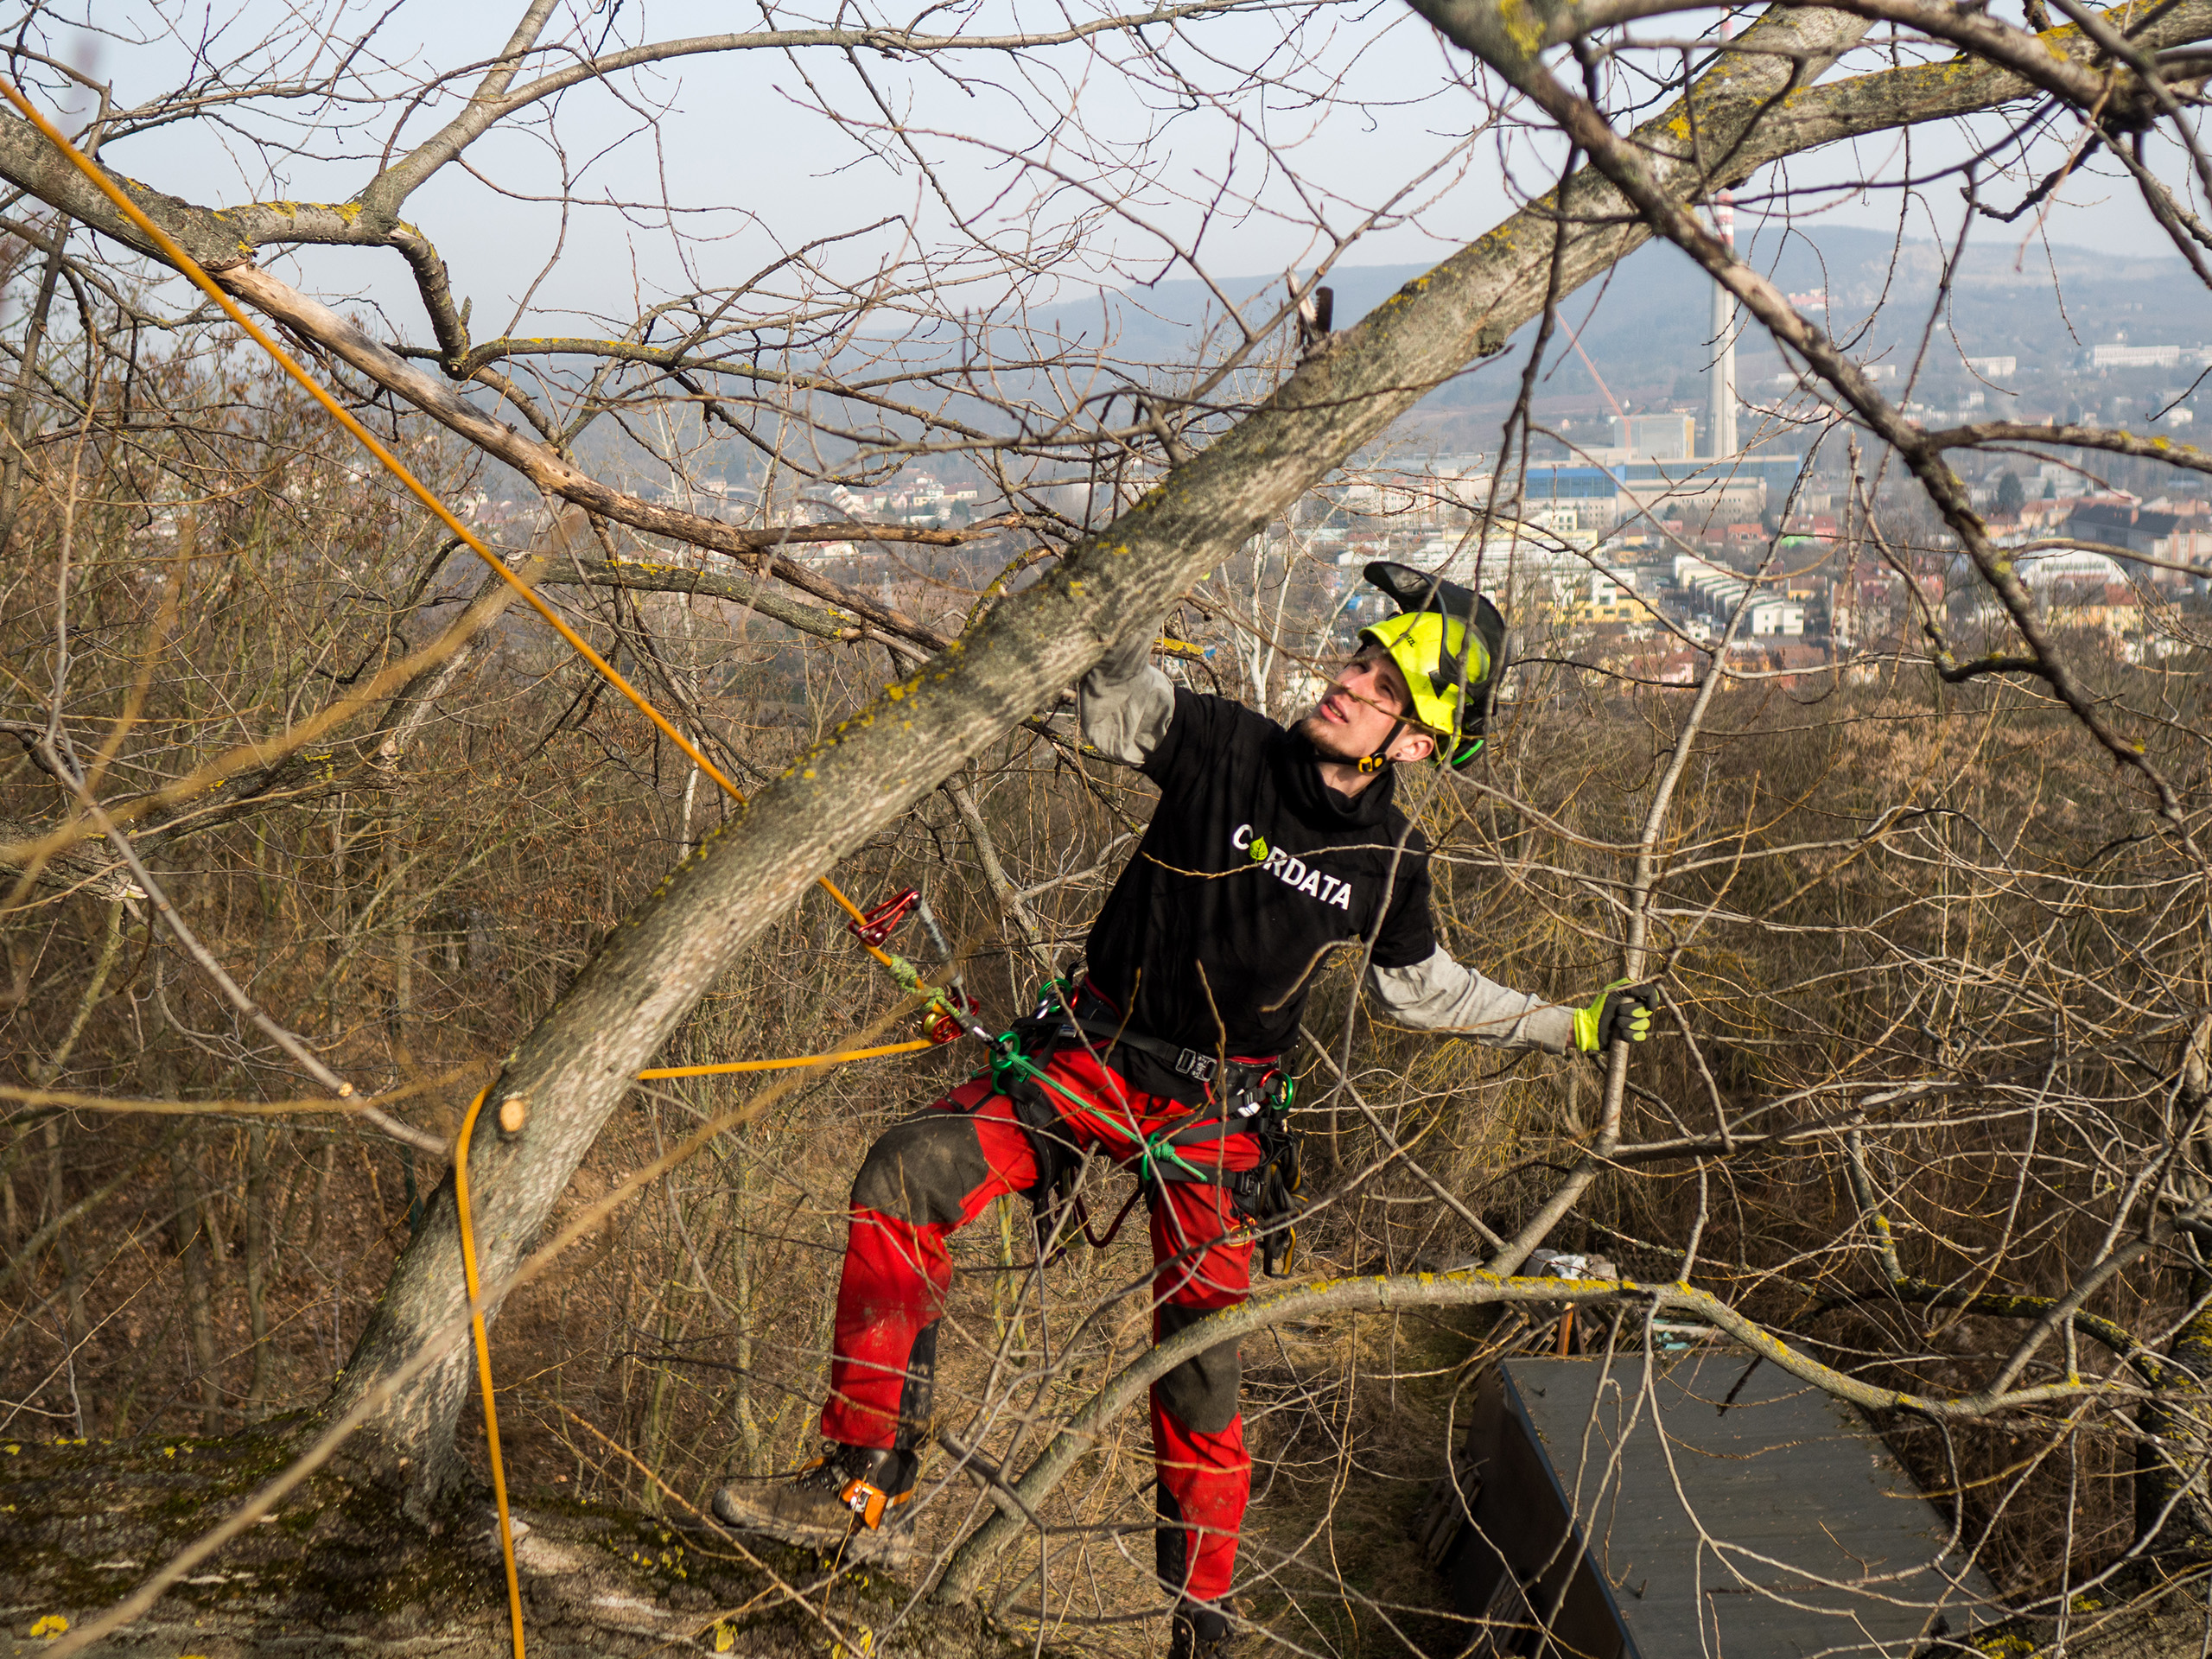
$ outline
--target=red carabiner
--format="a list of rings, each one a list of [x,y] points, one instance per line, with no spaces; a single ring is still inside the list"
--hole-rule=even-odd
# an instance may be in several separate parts
[[[848,931],[866,945],[880,949],[919,899],[918,890],[909,887],[868,912],[863,918],[847,922]]]

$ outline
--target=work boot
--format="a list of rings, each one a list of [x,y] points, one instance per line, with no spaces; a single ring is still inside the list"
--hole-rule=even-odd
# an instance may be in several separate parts
[[[1244,1644],[1228,1615],[1218,1605],[1185,1599],[1179,1600],[1172,1613],[1169,1659],[1226,1659],[1244,1650]]]
[[[711,1506],[715,1516],[734,1529],[823,1551],[835,1551],[851,1540],[855,1558],[889,1560],[901,1544],[880,1535],[891,1515],[912,1496],[918,1460],[912,1452],[833,1445],[826,1454],[784,1483],[732,1482],[715,1493]]]

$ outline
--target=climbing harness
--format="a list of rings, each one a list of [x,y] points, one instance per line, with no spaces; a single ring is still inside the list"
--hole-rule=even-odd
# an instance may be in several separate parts
[[[1294,1219],[1302,1208],[1300,1133],[1289,1124],[1296,1084],[1274,1058],[1226,1058],[1201,1053],[1130,1030],[1109,1005],[1072,975],[1043,987],[1033,1013],[990,1041],[992,1092],[1007,1098],[1030,1148],[1038,1175],[1028,1191],[1041,1261],[1057,1260],[1065,1224],[1071,1219],[1095,1249],[1111,1243],[1140,1196],[1153,1204],[1163,1182],[1205,1183],[1222,1186],[1254,1233],[1269,1276],[1287,1274],[1294,1251]],[[1045,1070],[1055,1052],[1078,1042],[1109,1065],[1114,1047],[1127,1047],[1148,1057],[1204,1089],[1208,1116],[1180,1119],[1147,1136],[1125,1109],[1120,1128],[1135,1143],[1138,1187],[1102,1237],[1092,1231],[1087,1209],[1074,1189],[1084,1155],[1067,1137],[1047,1090],[1088,1113],[1101,1111],[1102,1103],[1073,1093]],[[1251,1134],[1260,1144],[1262,1159],[1251,1170],[1232,1171],[1183,1155],[1238,1134]]]

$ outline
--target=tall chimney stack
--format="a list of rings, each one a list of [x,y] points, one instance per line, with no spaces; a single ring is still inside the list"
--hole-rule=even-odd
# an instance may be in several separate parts
[[[1735,307],[1729,291],[1716,281],[1713,285],[1711,326],[1715,355],[1709,376],[1708,453],[1715,458],[1733,455],[1738,452],[1736,372],[1734,336]],[[1716,194],[1713,209],[1716,230],[1720,240],[1732,251],[1734,245],[1734,219],[1732,193],[1724,189]]]

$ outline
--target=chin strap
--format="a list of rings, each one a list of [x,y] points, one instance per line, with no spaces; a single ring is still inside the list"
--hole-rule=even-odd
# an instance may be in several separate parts
[[[1406,728],[1406,721],[1401,718],[1395,724],[1376,751],[1357,761],[1357,768],[1363,775],[1379,772],[1392,763],[1389,758],[1388,752]]]

